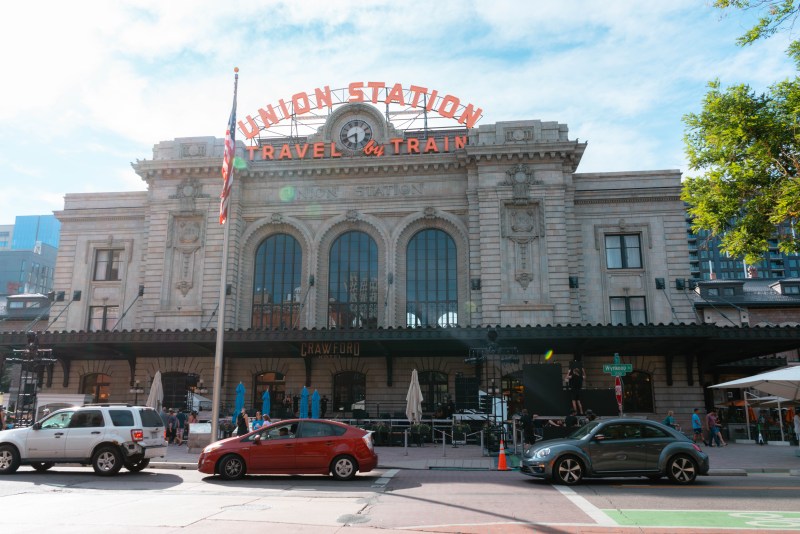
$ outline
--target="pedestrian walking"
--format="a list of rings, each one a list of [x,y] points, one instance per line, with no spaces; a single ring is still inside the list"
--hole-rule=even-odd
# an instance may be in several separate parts
[[[800,442],[800,412],[796,412],[793,418],[793,419],[795,438],[796,441]]]
[[[699,413],[700,409],[694,408],[691,420],[693,433],[693,442],[697,444],[698,438],[702,441],[704,445],[708,445],[703,436],[703,428],[701,419]]]
[[[706,422],[709,435],[708,440],[709,446],[713,447],[715,442],[718,447],[723,447],[720,435],[720,428],[715,409],[711,409],[706,416]]]
[[[183,411],[179,411],[176,415],[177,423],[176,428],[176,432],[175,441],[177,445],[182,445],[184,442],[184,438],[187,415]]]
[[[672,410],[668,410],[666,418],[662,421],[663,424],[672,428],[676,428],[676,422],[675,424],[674,414]]]
[[[167,422],[167,439],[169,444],[174,444],[176,439],[177,433],[178,420],[175,414],[174,410],[170,409],[168,413]]]
[[[323,395],[323,396],[320,402],[321,413],[321,417],[324,419],[326,416],[329,401],[327,395]]]
[[[249,418],[244,407],[243,407],[237,417],[236,423],[237,425],[237,435],[240,436],[247,434],[249,431]]]
[[[260,428],[264,425],[264,420],[260,411],[256,411],[255,417],[252,421],[252,426],[253,430],[256,430]]]
[[[5,412],[2,406],[0,406],[0,431],[5,430]]]

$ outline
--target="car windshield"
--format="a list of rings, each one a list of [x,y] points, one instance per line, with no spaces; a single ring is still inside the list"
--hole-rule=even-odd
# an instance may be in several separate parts
[[[578,428],[566,436],[569,439],[582,439],[594,430],[600,423],[599,421],[592,421],[583,426]]]

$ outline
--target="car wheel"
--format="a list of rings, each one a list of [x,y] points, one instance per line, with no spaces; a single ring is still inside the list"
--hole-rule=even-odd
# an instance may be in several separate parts
[[[358,468],[355,460],[350,456],[343,455],[335,458],[331,465],[331,472],[333,477],[337,480],[350,480],[354,478]]]
[[[239,456],[231,454],[222,458],[219,465],[219,473],[222,478],[226,480],[236,480],[240,479],[245,475],[246,467],[243,459]]]
[[[569,485],[573,485],[578,483],[582,480],[584,473],[584,469],[579,459],[572,455],[568,455],[558,459],[554,465],[553,476],[558,483]]]
[[[674,456],[667,461],[667,475],[671,481],[677,484],[689,484],[694,482],[697,476],[697,464],[691,457],[682,454]]]
[[[92,458],[92,466],[96,474],[103,476],[109,476],[117,474],[123,466],[123,460],[121,454],[117,448],[112,446],[103,446],[98,449]]]
[[[12,446],[8,445],[0,446],[0,474],[10,474],[15,472],[18,468],[20,464],[20,459],[18,451]]]
[[[44,472],[48,470],[55,465],[54,463],[50,462],[35,462],[30,465],[37,471],[40,472]]]
[[[146,468],[150,464],[150,459],[142,459],[132,462],[125,462],[125,468],[129,471],[135,473],[139,472]]]

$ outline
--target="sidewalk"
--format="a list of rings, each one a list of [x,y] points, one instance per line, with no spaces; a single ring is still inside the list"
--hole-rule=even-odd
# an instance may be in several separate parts
[[[376,447],[380,468],[415,469],[463,469],[490,470],[497,468],[497,456],[484,456],[480,445],[469,445],[454,447],[448,445],[444,447],[440,444],[427,444],[421,447]],[[787,446],[744,444],[730,443],[726,448],[702,447],[710,455],[711,475],[744,475],[748,473],[789,473],[800,476],[800,456],[796,455],[797,447]],[[199,453],[189,453],[187,446],[169,445],[167,459],[153,459],[150,467],[168,469],[196,469]],[[513,453],[513,447],[509,446],[506,452],[509,467],[517,466],[519,462]]]

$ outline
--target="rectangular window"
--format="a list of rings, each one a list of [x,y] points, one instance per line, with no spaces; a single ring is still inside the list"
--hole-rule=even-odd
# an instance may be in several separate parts
[[[610,297],[611,322],[615,325],[632,325],[647,324],[645,301],[645,297]]]
[[[607,266],[610,269],[638,269],[642,267],[640,244],[640,237],[637,233],[627,235],[606,235],[605,239]]]
[[[708,291],[708,296],[719,296],[719,289],[717,288],[709,288]]]
[[[784,294],[800,294],[800,286],[790,285],[788,286],[784,286]]]
[[[97,250],[95,260],[94,281],[111,281],[120,280],[120,267],[122,250]]]
[[[89,324],[88,327],[89,331],[103,331],[113,329],[116,325],[119,308],[118,306],[94,306],[89,308],[90,312]]]
[[[735,295],[735,291],[734,288],[723,288],[723,295],[726,296],[733,296]]]

